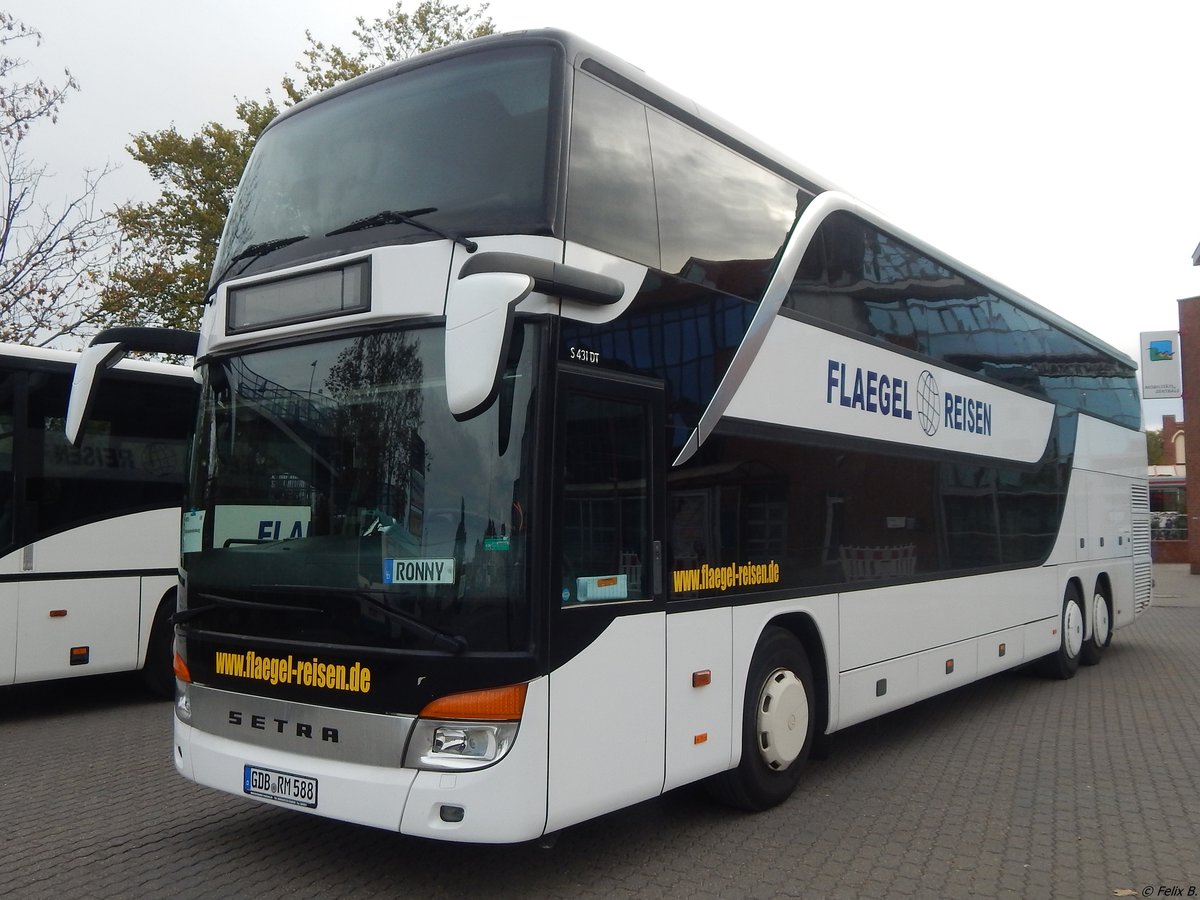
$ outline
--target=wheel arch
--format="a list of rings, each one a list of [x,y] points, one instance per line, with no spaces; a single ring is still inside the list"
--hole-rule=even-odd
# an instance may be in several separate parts
[[[178,583],[165,590],[154,609],[142,655],[140,673],[143,681],[152,692],[163,697],[170,696],[174,689],[173,659],[174,653],[174,626],[172,618],[177,608],[178,598]]]
[[[1074,588],[1081,601],[1086,599],[1087,593],[1083,584],[1083,576],[1077,574],[1073,574],[1068,577],[1063,585],[1061,599],[1065,599],[1068,591]]]

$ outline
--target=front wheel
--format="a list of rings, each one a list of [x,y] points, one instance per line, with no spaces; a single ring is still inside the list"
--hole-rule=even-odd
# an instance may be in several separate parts
[[[1043,669],[1048,676],[1063,680],[1072,678],[1079,668],[1084,642],[1084,619],[1083,604],[1079,589],[1073,584],[1067,588],[1060,620],[1060,645],[1057,651],[1044,658]]]
[[[1092,632],[1090,638],[1083,643],[1080,660],[1084,665],[1095,665],[1099,663],[1104,651],[1111,642],[1113,631],[1109,602],[1106,594],[1098,584],[1093,593],[1092,608]]]
[[[809,755],[813,739],[815,703],[811,667],[803,646],[789,631],[772,626],[764,632],[754,653],[747,678],[742,727],[742,750],[740,763],[736,768],[715,776],[709,782],[711,792],[721,801],[739,808],[756,811],[770,808],[784,801],[793,792]]]

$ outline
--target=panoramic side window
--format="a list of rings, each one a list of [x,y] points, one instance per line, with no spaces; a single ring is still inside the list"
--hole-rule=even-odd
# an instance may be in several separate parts
[[[975,571],[1007,565],[1029,565],[1044,559],[1054,543],[1067,489],[1055,457],[1049,456],[1039,466],[1020,470],[953,462],[865,447],[860,440],[828,447],[783,440],[761,440],[720,427],[702,448],[694,465],[669,474],[671,580],[675,599],[744,594],[776,589],[807,590],[939,577],[942,573]]]
[[[35,537],[43,537],[72,527],[118,515],[180,505],[182,500],[187,447],[184,438],[191,424],[195,408],[190,382],[181,387],[153,384],[118,383],[121,376],[114,374],[101,385],[79,446],[71,446],[65,438],[64,423],[70,376],[38,374],[30,377],[28,421],[29,450],[26,498],[30,503],[31,526]]]
[[[567,239],[658,269],[660,263],[657,213],[645,106],[584,73],[577,73],[574,91],[565,232]]]
[[[731,150],[654,110],[648,111],[659,221],[663,271],[748,299],[760,298],[792,226],[811,195]]]
[[[645,404],[572,392],[566,400],[562,473],[563,517],[561,563],[561,598],[563,606],[652,599],[649,490],[651,466],[647,436],[647,409]]]
[[[1133,368],[916,249],[849,213],[835,212],[822,222],[793,280],[782,308],[925,355],[941,362],[1030,391],[1067,407],[1137,429],[1141,420]]]

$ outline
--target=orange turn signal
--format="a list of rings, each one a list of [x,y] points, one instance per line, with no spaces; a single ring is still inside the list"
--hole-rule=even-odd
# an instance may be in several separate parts
[[[192,679],[186,663],[177,651],[174,656],[173,668],[175,676],[180,680],[186,683],[191,683]]]
[[[425,706],[419,714],[423,718],[481,720],[517,720],[521,718],[527,691],[527,684],[523,683],[504,687],[449,695],[435,700]]]

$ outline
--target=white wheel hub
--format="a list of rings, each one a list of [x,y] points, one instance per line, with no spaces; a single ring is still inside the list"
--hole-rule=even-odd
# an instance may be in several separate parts
[[[1107,601],[1102,593],[1097,592],[1094,596],[1093,603],[1093,643],[1100,648],[1105,647],[1109,638],[1111,626]]]
[[[1079,603],[1073,598],[1067,602],[1064,612],[1063,621],[1064,632],[1063,636],[1064,646],[1069,657],[1074,658],[1080,654],[1083,645],[1084,623],[1084,617]]]
[[[781,771],[797,759],[803,749],[807,737],[810,713],[808,697],[804,685],[792,671],[780,668],[770,674],[760,693],[757,716],[757,727],[759,751],[764,761],[772,770]]]

